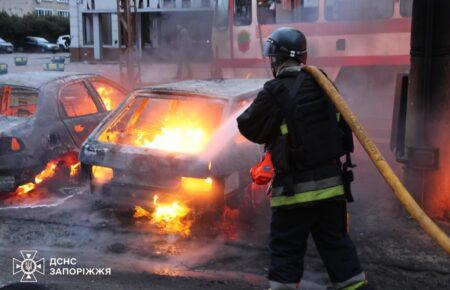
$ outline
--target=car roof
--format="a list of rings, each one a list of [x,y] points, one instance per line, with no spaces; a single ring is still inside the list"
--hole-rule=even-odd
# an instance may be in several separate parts
[[[143,93],[159,92],[192,94],[226,99],[230,101],[246,95],[250,95],[258,92],[268,80],[266,79],[215,79],[211,80],[199,80],[185,81],[152,86],[138,90],[138,94]]]
[[[69,72],[24,72],[22,73],[15,73],[3,75],[0,76],[0,85],[5,84],[15,86],[20,86],[33,88],[38,89],[49,82],[68,77],[92,77],[96,75],[90,74],[84,74]]]

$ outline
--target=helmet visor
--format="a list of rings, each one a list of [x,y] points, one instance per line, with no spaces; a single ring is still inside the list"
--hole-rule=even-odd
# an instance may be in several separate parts
[[[270,56],[275,56],[276,54],[276,46],[274,42],[270,39],[268,39],[265,43],[263,47],[263,56],[269,57]]]

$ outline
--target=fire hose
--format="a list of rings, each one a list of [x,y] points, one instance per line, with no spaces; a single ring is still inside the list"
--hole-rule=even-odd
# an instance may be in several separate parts
[[[448,253],[450,254],[450,239],[428,216],[417,203],[396,175],[375,144],[369,137],[365,130],[358,121],[356,116],[331,82],[320,70],[313,66],[305,66],[304,68],[317,82],[337,108],[341,115],[346,121],[376,167],[409,214],[415,219],[427,234]]]

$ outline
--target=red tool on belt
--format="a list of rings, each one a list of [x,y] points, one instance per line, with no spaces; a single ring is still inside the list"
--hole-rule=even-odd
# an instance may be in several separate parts
[[[258,185],[265,185],[269,183],[272,179],[274,175],[274,169],[272,161],[270,152],[266,152],[262,161],[258,163],[258,164],[251,168],[250,172],[252,177],[253,182]]]

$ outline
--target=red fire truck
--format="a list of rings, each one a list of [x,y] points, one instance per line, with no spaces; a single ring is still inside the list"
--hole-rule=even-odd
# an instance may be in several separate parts
[[[342,67],[355,66],[400,66],[409,65],[409,51],[411,23],[412,0],[253,0],[218,0],[215,9],[214,25],[212,39],[215,69],[225,76],[242,76],[250,77],[267,75],[266,62],[263,58],[261,52],[262,45],[272,31],[279,27],[288,26],[298,28],[306,34],[308,42],[309,63],[325,68],[331,78],[335,79]]]

